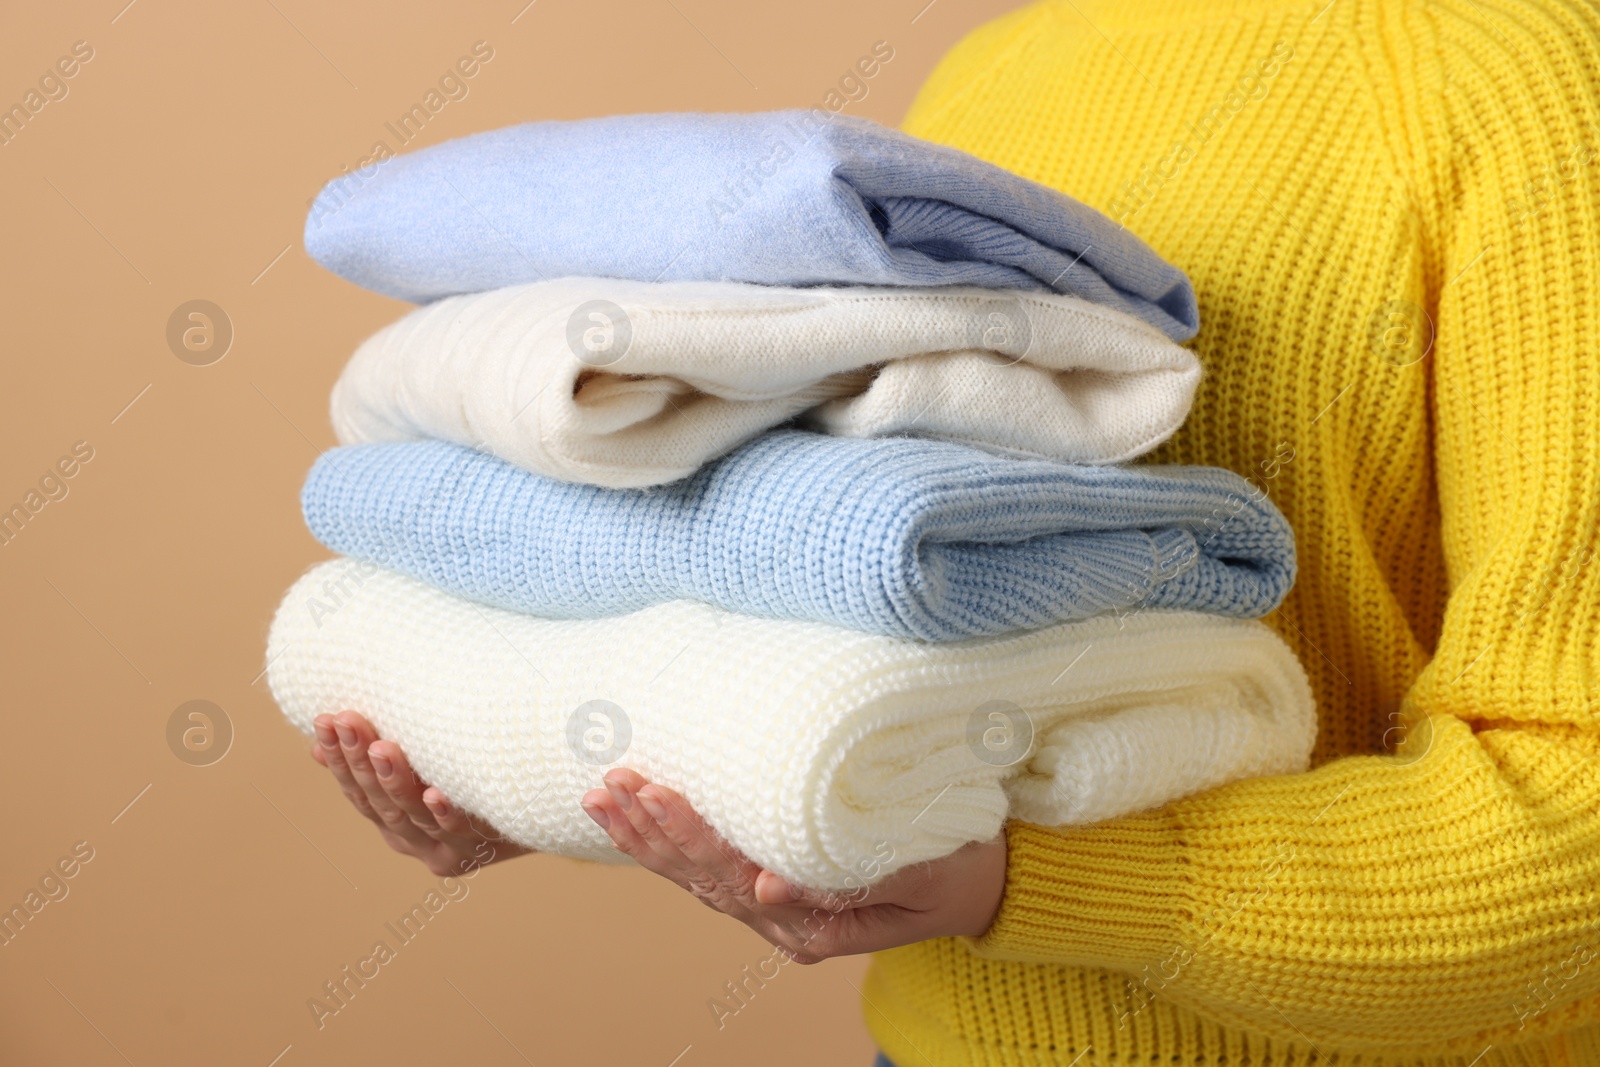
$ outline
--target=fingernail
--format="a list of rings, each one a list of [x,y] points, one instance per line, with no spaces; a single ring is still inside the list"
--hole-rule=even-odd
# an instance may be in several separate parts
[[[616,801],[620,808],[625,812],[631,810],[633,799],[627,790],[617,783],[608,780],[604,783],[607,790]]]
[[[334,726],[341,744],[348,749],[352,749],[356,747],[356,735],[352,728],[336,720]]]
[[[423,799],[430,809],[438,815],[444,815],[449,813],[449,805],[446,799],[441,796],[432,797],[425,795]]]
[[[609,817],[604,810],[594,805],[585,803],[581,805],[583,809],[590,818],[604,830],[608,829],[609,825]]]
[[[756,883],[757,899],[763,904],[785,904],[799,899],[801,895],[799,891],[793,884],[769,871],[764,871],[758,877]]]
[[[319,742],[323,747],[331,750],[337,747],[337,738],[333,729],[327,722],[319,721],[314,723],[314,731]]]
[[[669,811],[665,804],[650,792],[642,791],[638,795],[638,799],[652,818],[659,823],[664,823],[669,815]]]
[[[393,767],[389,759],[379,754],[369,751],[369,760],[380,778],[390,778],[393,773]]]

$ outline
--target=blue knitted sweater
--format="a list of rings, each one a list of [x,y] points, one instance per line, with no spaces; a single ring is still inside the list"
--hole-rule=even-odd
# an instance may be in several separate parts
[[[1292,533],[1277,509],[1244,479],[1226,470],[1195,467],[1087,467],[995,456],[964,445],[908,438],[850,439],[782,429],[768,433],[676,484],[650,489],[613,489],[556,481],[459,445],[432,441],[352,446],[329,451],[314,465],[301,498],[313,535],[334,551],[386,566],[477,601],[545,617],[592,617],[626,613],[659,602],[687,597],[751,615],[820,621],[880,634],[945,642],[1148,606],[1256,617],[1275,609],[1292,583],[1295,561]]]

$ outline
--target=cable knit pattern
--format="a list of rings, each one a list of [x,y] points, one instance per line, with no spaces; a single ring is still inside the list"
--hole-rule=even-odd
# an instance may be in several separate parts
[[[394,158],[332,181],[315,201],[305,226],[305,247],[325,267],[385,295],[418,301],[563,276],[591,274],[650,281],[725,280],[775,284],[963,285],[1068,292],[1140,317],[1182,341],[1192,337],[1197,326],[1193,290],[1181,271],[1164,262],[1134,235],[1073,199],[972,157],[860,119],[815,110],[749,114],[646,114],[521,125],[460,138]]]
[[[620,488],[673,482],[772,426],[804,413],[819,430],[852,437],[912,433],[1071,462],[1112,463],[1146,452],[1175,431],[1188,410],[1201,370],[1192,354],[1136,319],[1070,296],[974,290],[796,289],[714,282],[668,284],[579,277],[442,300],[390,324],[361,346],[334,387],[331,418],[342,444],[434,437],[486,449],[518,465],[562,479]]]
[[[1008,895],[984,942],[935,941],[879,955],[863,987],[866,1023],[899,1067],[930,1065],[1572,1067],[1600,1062],[1600,311],[1600,10],[1591,0],[1048,0],[982,28],[940,65],[907,119],[907,128],[1076,195],[1121,220],[1194,278],[1205,326],[1194,344],[1207,369],[1189,419],[1153,460],[1229,467],[1265,485],[1296,531],[1300,577],[1282,609],[1267,619],[1299,653],[1317,692],[1322,729],[1309,775],[1246,781],[1087,830],[1012,824]]]
[[[1276,608],[1294,580],[1293,537],[1278,511],[1249,482],[1230,472],[1205,468],[1102,468],[1000,458],[962,445],[906,439],[851,440],[792,430],[766,434],[681,483],[651,491],[607,489],[547,479],[470,449],[435,441],[337,448],[318,459],[301,494],[306,521],[317,539],[339,553],[375,562],[478,601],[549,618],[593,618],[686,597],[752,615],[823,622],[879,634],[945,642],[1145,607],[1196,610],[1231,616],[1260,616]]]
[[[553,621],[481,607],[369,564],[338,559],[313,569],[288,592],[268,636],[268,685],[290,721],[309,734],[314,716],[355,706],[404,749],[421,775],[508,836],[533,848],[593,859],[620,859],[578,802],[615,762],[679,790],[736,848],[788,878],[818,888],[850,888],[994,835],[1009,811],[1042,823],[1088,823],[1250,775],[1291,773],[1306,766],[1316,718],[1304,672],[1279,638],[1258,622],[1158,610],[1060,625],[1024,634],[933,646],[802,623],[763,620],[681,600],[605,621]]]

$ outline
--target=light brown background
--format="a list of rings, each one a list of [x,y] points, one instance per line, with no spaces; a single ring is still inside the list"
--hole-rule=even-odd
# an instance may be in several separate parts
[[[392,854],[343,801],[258,682],[265,628],[281,592],[321,551],[301,525],[297,487],[317,451],[331,444],[327,392],[354,345],[405,308],[326,274],[306,258],[299,240],[307,203],[323,182],[357,161],[475,40],[489,41],[496,56],[427,127],[420,144],[525,120],[675,109],[756,110],[815,104],[875,41],[888,40],[896,55],[848,111],[895,124],[938,56],[967,30],[1014,5],[1007,0],[818,0],[800,5],[719,0],[551,0],[445,3],[104,0],[8,5],[0,16],[0,105],[17,101],[74,41],[88,40],[96,55],[1,153],[4,384],[0,388],[0,511],[21,500],[56,459],[86,439],[96,455],[0,554],[5,839],[0,850],[0,910],[15,905],[76,842],[89,841],[95,856],[0,954],[0,1062],[7,1064],[319,1064],[672,1064],[866,1064],[872,1055],[855,994],[865,960],[787,968],[719,1032],[707,1001],[768,949],[757,937],[647,874],[537,856],[487,870],[319,1033],[305,1003],[436,883],[420,865]],[[176,706],[198,697],[222,706],[236,730],[231,751],[211,767],[187,766],[168,749],[165,725]],[[172,309],[196,297],[219,303],[237,332],[227,357],[205,368],[179,362],[164,339]]]

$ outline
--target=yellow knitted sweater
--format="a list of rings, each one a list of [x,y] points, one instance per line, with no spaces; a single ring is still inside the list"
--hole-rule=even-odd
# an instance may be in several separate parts
[[[1593,0],[1127,0],[1044,0],[979,29],[942,61],[904,127],[1060,189],[1118,218],[1195,281],[1206,377],[1188,424],[1153,459],[1219,465],[1255,478],[1295,525],[1301,558],[1297,589],[1270,621],[1301,655],[1319,696],[1321,730],[1313,771],[1245,782],[1095,828],[1062,830],[1012,824],[1008,884],[998,920],[985,938],[936,940],[878,955],[863,993],[871,1033],[897,1064],[1600,1064],[1600,364],[1600,9]]]

